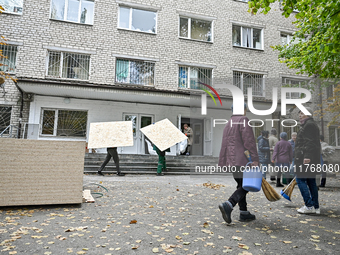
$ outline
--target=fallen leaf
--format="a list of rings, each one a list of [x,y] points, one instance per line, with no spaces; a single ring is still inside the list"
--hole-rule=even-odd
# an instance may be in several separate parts
[[[209,225],[206,221],[203,225],[204,228],[208,228],[209,226]]]
[[[283,241],[283,243],[288,244],[292,243],[292,241]]]
[[[159,251],[159,249],[158,248],[154,248],[152,249],[153,253],[158,253]]]
[[[232,235],[232,239],[239,241],[243,240],[242,239],[241,237],[233,236]]]
[[[310,236],[314,239],[319,239],[321,237],[317,235],[312,235]]]
[[[183,242],[183,245],[189,245],[191,243],[189,242]]]
[[[243,244],[240,244],[239,242],[238,247],[246,250],[249,250],[249,247],[247,245]]]
[[[130,221],[130,224],[136,224],[137,222],[137,220],[134,220]]]

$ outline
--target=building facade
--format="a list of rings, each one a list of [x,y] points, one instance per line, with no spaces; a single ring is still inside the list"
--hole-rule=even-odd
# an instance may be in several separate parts
[[[50,0],[44,1],[30,0],[0,1],[6,11],[0,15],[1,33],[8,41],[2,47],[4,53],[8,55],[6,72],[11,73],[18,81],[6,80],[6,84],[0,92],[0,103],[2,120],[0,132],[10,125],[22,136],[34,139],[48,139],[87,140],[90,123],[111,121],[132,120],[134,124],[134,147],[119,148],[120,153],[144,154],[149,153],[140,128],[166,118],[180,128],[189,122],[194,131],[193,154],[218,156],[224,125],[214,125],[214,119],[229,119],[231,115],[230,107],[232,103],[231,91],[223,90],[222,84],[232,84],[246,92],[248,87],[252,87],[255,109],[270,109],[272,102],[272,86],[280,87],[284,84],[303,84],[310,81],[310,77],[298,75],[278,61],[277,54],[270,46],[289,42],[295,29],[292,23],[294,17],[284,18],[279,5],[266,15],[249,15],[247,1],[228,0],[224,1],[194,1],[136,0],[132,1],[88,0]],[[201,115],[200,100],[204,84],[213,86],[221,96],[221,105],[216,105],[208,96],[208,115]],[[256,122],[264,123],[264,127],[254,128],[256,135],[263,129],[271,130],[271,122],[265,119],[282,119],[279,106],[274,113],[266,116],[256,116],[249,113],[248,117]],[[325,128],[326,140],[333,139],[336,145],[340,145],[340,130]],[[283,127],[276,122],[275,126],[280,130],[291,132],[295,129]],[[298,98],[297,93],[291,92],[287,97]],[[175,145],[170,151],[174,156],[178,151]],[[316,98],[311,104],[317,106]],[[325,116],[324,127],[328,123]]]

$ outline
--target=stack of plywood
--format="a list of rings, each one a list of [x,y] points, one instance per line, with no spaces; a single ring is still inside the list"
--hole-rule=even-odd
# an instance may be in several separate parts
[[[85,147],[85,142],[73,141],[59,141],[31,140],[0,138],[0,145],[1,149],[0,156],[0,206],[33,205],[56,204],[73,204],[82,203],[83,179]]]

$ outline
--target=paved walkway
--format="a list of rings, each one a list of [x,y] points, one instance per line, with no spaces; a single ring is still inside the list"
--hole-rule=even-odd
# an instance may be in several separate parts
[[[234,190],[236,185],[231,176],[215,177],[166,176],[160,177],[144,175],[140,176],[134,175],[124,177],[84,175],[84,184],[99,183],[109,191],[97,185],[86,185],[93,190],[105,194],[94,203],[84,203],[80,206],[52,206],[0,208],[0,254],[23,254],[27,255],[58,254],[147,254],[251,254],[340,254],[340,213],[339,204],[340,178],[328,178],[327,187],[319,190],[321,215],[300,215],[295,210],[303,205],[301,196],[297,186],[293,193],[292,202],[282,199],[277,202],[268,202],[262,192],[252,193],[247,196],[249,209],[257,217],[256,221],[244,223],[238,221],[239,211],[236,207],[232,214],[233,223],[228,225],[224,222],[218,209],[218,204],[226,200]],[[208,183],[208,187],[202,184]]]

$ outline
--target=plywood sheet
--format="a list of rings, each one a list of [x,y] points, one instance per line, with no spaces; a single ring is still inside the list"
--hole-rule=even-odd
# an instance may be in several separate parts
[[[88,144],[88,148],[99,148],[116,147],[120,147],[133,146],[133,136],[132,121],[117,121],[113,122],[105,122],[91,123],[90,128]]]
[[[154,144],[162,151],[163,151],[180,142],[188,138],[172,123],[167,119],[165,119],[140,129],[143,134]]]
[[[53,204],[77,204],[82,203],[83,177],[84,167],[85,145],[85,141],[55,141],[0,138],[0,145],[2,149],[0,157],[0,206],[40,205]]]

